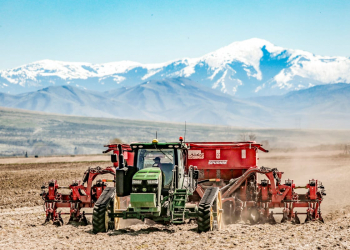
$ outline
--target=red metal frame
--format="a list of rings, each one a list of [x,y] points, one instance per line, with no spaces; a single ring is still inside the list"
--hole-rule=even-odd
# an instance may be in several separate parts
[[[128,166],[132,166],[134,161],[134,154],[129,144],[121,144],[121,145],[123,152],[124,159],[126,160]],[[110,145],[106,145],[103,147],[108,147],[108,149],[104,151],[103,152],[103,153],[107,153],[112,151],[113,154],[118,156],[119,154],[118,145],[120,144],[108,144]],[[116,168],[118,167],[118,163],[117,162],[113,162],[114,167]]]
[[[86,171],[84,175],[84,179],[82,184],[77,180],[73,181],[72,184],[67,187],[60,187],[56,180],[49,181],[48,186],[44,185],[41,189],[47,189],[47,191],[44,190],[41,195],[45,203],[46,218],[46,222],[50,221],[57,222],[61,221],[63,223],[61,216],[61,213],[57,213],[57,209],[63,207],[70,207],[70,221],[79,221],[84,220],[86,222],[85,213],[81,213],[81,209],[85,207],[92,207],[99,197],[107,185],[105,180],[97,181],[93,186],[93,182],[97,176],[105,174],[110,174],[115,175],[115,167],[108,167],[104,169],[98,167],[94,168],[90,168]],[[69,189],[71,193],[67,194],[62,194],[58,189]]]
[[[319,220],[323,221],[321,214],[320,207],[324,193],[323,186],[318,184],[318,180],[310,180],[306,186],[300,187],[296,187],[292,180],[287,179],[285,184],[280,184],[283,172],[280,172],[276,169],[258,168],[258,151],[268,152],[262,145],[252,141],[247,142],[185,142],[189,148],[187,158],[187,169],[191,166],[197,166],[199,173],[199,177],[198,181],[203,183],[198,185],[195,193],[191,200],[193,202],[198,202],[203,195],[206,188],[210,186],[217,186],[221,188],[223,204],[230,203],[234,208],[234,212],[240,216],[243,220],[248,219],[250,212],[253,210],[257,211],[260,221],[274,221],[271,209],[276,208],[283,208],[283,217],[282,221],[294,221],[299,220],[297,213],[294,209],[303,207],[307,208],[306,215],[306,221],[311,220]],[[306,194],[299,194],[294,191],[298,188],[302,188],[306,189]],[[267,179],[258,183],[258,174],[265,175]]]
[[[114,182],[114,180],[100,180],[93,184],[93,182],[98,175],[109,174],[115,175],[115,170],[118,166],[118,162],[113,162],[113,166],[108,167],[103,169],[99,167],[93,168],[89,168],[84,174],[83,182],[75,180],[67,187],[60,187],[57,180],[52,180],[46,185],[42,186],[43,192],[40,194],[45,202],[46,222],[51,221],[63,224],[63,221],[61,217],[62,212],[57,212],[57,209],[64,207],[70,208],[70,221],[82,221],[87,223],[85,212],[81,212],[81,208],[93,207],[107,185],[106,182]],[[133,165],[134,157],[131,149],[128,144],[121,144],[121,150],[123,151],[123,155],[127,165]],[[113,144],[104,146],[109,148],[102,153],[112,152],[115,156],[119,156],[118,144]],[[58,189],[66,189],[70,190],[69,194],[62,194]]]

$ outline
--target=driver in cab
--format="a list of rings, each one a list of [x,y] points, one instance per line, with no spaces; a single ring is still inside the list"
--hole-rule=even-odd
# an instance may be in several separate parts
[[[169,185],[171,181],[172,177],[172,168],[172,164],[170,164],[171,166],[167,166],[168,164],[166,164],[166,163],[162,166],[160,157],[156,157],[152,160],[154,161],[153,167],[159,167],[161,169],[165,176],[165,185]]]
[[[156,157],[152,160],[154,161],[153,167],[157,167],[161,168],[160,157]]]

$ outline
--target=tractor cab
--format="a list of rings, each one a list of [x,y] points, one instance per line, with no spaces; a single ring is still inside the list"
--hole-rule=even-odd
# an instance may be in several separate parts
[[[133,177],[133,191],[138,191],[134,186],[142,179],[148,179],[148,183],[159,179],[159,187],[164,195],[170,190],[172,184],[175,189],[183,185],[185,165],[185,155],[187,151],[187,146],[181,142],[163,143],[157,141],[159,140],[155,139],[150,143],[133,143],[130,145],[134,153],[134,165],[137,169],[137,173]],[[158,172],[160,176],[156,176]]]
[[[174,149],[163,149],[163,150],[152,148],[150,149],[140,149],[138,150],[137,159],[136,158],[137,165],[136,167],[140,170],[150,168],[159,168],[161,171],[163,175],[163,187],[165,186],[169,186],[171,182],[173,173],[172,174],[175,164]]]

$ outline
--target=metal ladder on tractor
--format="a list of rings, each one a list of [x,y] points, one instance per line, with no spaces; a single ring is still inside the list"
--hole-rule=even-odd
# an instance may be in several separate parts
[[[175,224],[180,224],[185,222],[185,216],[186,210],[185,208],[187,199],[189,194],[187,189],[176,189],[174,193],[173,199],[172,214],[172,222]]]

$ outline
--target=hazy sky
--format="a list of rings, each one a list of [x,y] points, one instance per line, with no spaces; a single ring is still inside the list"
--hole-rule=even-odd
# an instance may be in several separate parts
[[[10,68],[38,60],[46,59],[100,63],[123,60],[130,60],[145,63],[162,62],[184,57],[198,57],[233,42],[256,37],[264,39],[282,47],[306,50],[316,54],[327,55],[350,56],[350,1],[327,1],[317,0],[289,1],[285,0],[253,1],[246,0],[232,1],[183,1],[177,0],[143,1],[102,1],[74,0],[62,1],[48,0],[42,1],[0,0],[0,69]]]

